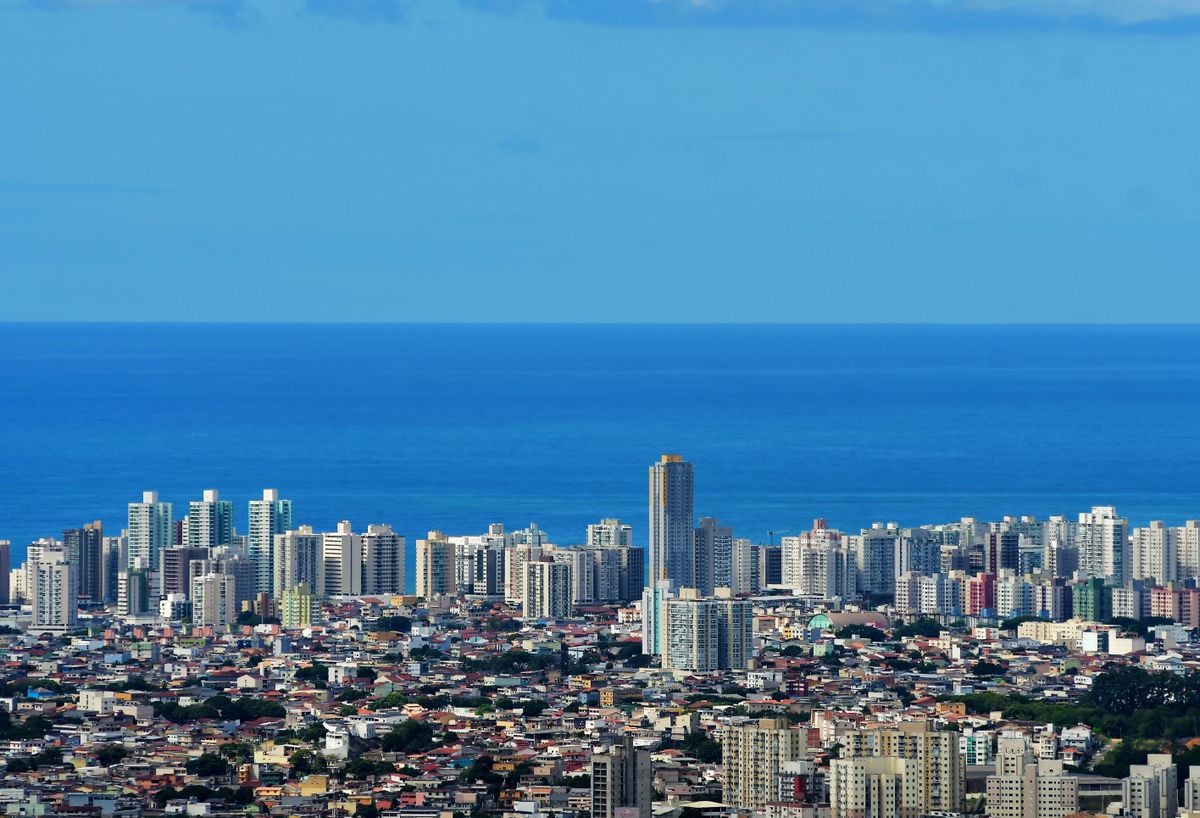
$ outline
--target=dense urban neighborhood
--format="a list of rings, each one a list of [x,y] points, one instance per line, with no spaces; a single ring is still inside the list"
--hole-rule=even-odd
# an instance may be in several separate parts
[[[649,469],[649,549],[634,546],[633,526],[608,518],[587,527],[578,545],[557,545],[538,526],[461,536],[432,531],[414,543],[410,583],[407,539],[384,524],[322,532],[294,522],[291,502],[270,489],[248,504],[248,533],[236,532],[232,502],[209,489],[181,517],[152,491],[128,505],[127,528],[108,537],[99,521],[29,544],[23,565],[0,572],[9,602],[0,615],[0,806],[14,816],[355,816],[405,818],[872,818],[967,815],[1021,818],[1200,816],[1200,523],[1131,527],[1112,507],[1098,506],[1076,518],[973,520],[908,528],[882,523],[848,535],[819,520],[807,532],[764,544],[738,538],[715,518],[695,516],[692,463],[667,454]]]

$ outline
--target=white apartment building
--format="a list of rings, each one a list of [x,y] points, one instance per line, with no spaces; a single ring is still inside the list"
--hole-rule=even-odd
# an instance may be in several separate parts
[[[544,556],[536,560],[523,564],[525,578],[522,584],[522,617],[528,619],[563,619],[571,615],[571,587],[572,581],[571,564],[558,561],[549,556]]]
[[[232,575],[211,572],[192,578],[191,595],[193,624],[200,627],[210,627],[227,630],[236,620],[236,581]]]
[[[404,555],[405,547],[405,538],[395,533],[390,525],[373,523],[361,537],[362,559],[362,593],[367,594],[400,594],[404,592],[406,579]]]
[[[323,533],[324,593],[329,596],[357,596],[363,593],[363,563],[362,538],[353,532],[350,521],[340,521],[335,532]]]
[[[78,604],[73,574],[74,567],[68,562],[64,551],[47,549],[40,553],[35,564],[30,594],[33,604],[33,616],[29,631],[34,634],[50,633],[62,633],[74,628],[77,623]]]
[[[256,564],[256,592],[264,592],[276,596],[289,586],[278,586],[274,560],[276,537],[293,529],[292,501],[287,499],[281,499],[277,489],[264,489],[261,499],[249,501],[249,526],[246,550],[247,556]]]
[[[173,508],[171,503],[160,501],[156,492],[148,491],[143,493],[143,500],[139,503],[130,503],[128,507],[128,526],[126,554],[126,564],[118,567],[122,570],[132,564],[134,560],[140,558],[147,567],[154,569],[161,567],[161,552],[173,544]]]
[[[1127,542],[1129,531],[1128,520],[1118,517],[1114,506],[1095,506],[1090,513],[1080,513],[1077,529],[1077,540],[1079,551],[1079,568],[1089,577],[1110,578],[1115,585],[1122,585],[1131,575],[1130,552]]]

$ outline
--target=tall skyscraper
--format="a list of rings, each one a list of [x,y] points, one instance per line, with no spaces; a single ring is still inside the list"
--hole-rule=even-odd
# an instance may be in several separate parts
[[[206,489],[203,493],[203,499],[189,502],[189,510],[184,526],[184,545],[191,547],[215,547],[232,545],[234,533],[233,526],[233,505],[231,501],[221,500],[217,489]]]
[[[405,538],[395,533],[390,525],[382,524],[370,524],[366,533],[362,535],[362,582],[364,594],[402,594],[405,589]]]
[[[272,585],[278,597],[302,584],[306,584],[310,593],[319,599],[323,597],[325,577],[323,552],[324,536],[313,531],[312,526],[302,526],[297,529],[274,535],[272,562],[274,573]]]
[[[11,542],[8,540],[0,540],[0,601],[8,602],[11,598],[10,576],[11,566]]]
[[[716,518],[703,517],[694,531],[695,554],[694,558],[695,586],[702,595],[712,595],[715,587],[732,587],[732,568],[733,534],[731,527],[720,525]]]
[[[1089,513],[1080,513],[1077,531],[1079,554],[1079,567],[1087,576],[1108,579],[1112,584],[1120,585],[1130,578],[1130,550],[1127,544],[1129,530],[1128,521],[1117,516],[1116,508],[1109,506],[1097,506]]]
[[[652,783],[653,777],[650,748],[634,746],[634,737],[630,734],[624,734],[618,743],[606,746],[591,756],[591,818],[635,818],[650,818],[653,794]]]
[[[275,536],[291,530],[293,526],[292,500],[280,499],[277,489],[264,489],[262,499],[249,501],[249,525],[247,543],[247,555],[256,565],[257,591],[276,595],[284,590],[274,585],[275,572],[273,561]]]
[[[80,528],[64,530],[63,535],[64,549],[67,553],[67,558],[75,567],[74,574],[80,604],[99,603],[103,600],[104,567],[103,562],[103,537],[102,522],[95,521]]]
[[[673,581],[677,587],[696,587],[694,493],[694,466],[677,454],[664,454],[649,470],[649,524],[650,584],[664,578]]]
[[[43,633],[63,633],[74,628],[77,623],[77,611],[76,582],[73,576],[74,567],[68,560],[65,551],[59,549],[49,550],[40,553],[33,572],[33,581],[30,592],[33,603],[33,614],[29,632],[35,635]]]
[[[415,594],[427,601],[436,597],[456,594],[456,546],[439,531],[430,531],[425,539],[419,539],[416,543],[416,571]]]
[[[161,565],[161,552],[173,544],[173,514],[172,503],[160,502],[156,492],[148,491],[143,493],[143,500],[139,503],[130,503],[128,509],[128,543],[126,551],[126,564],[120,567],[126,568],[132,565],[134,560],[140,558],[145,566],[153,570],[159,569]]]
[[[120,536],[105,536],[102,544],[104,569],[104,603],[109,604],[117,601],[118,591],[118,575],[128,564],[127,552],[128,548],[128,539],[127,534],[123,532]]]

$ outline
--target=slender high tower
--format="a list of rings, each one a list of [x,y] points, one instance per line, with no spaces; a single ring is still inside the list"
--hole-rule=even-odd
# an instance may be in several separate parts
[[[96,521],[79,528],[63,530],[63,541],[68,561],[75,567],[72,572],[78,597],[80,602],[99,603],[103,601],[103,590],[104,578],[102,552],[103,534],[101,521]]]
[[[126,552],[126,564],[119,567],[122,571],[134,565],[136,560],[141,559],[144,567],[155,569],[160,568],[162,551],[172,545],[173,529],[173,512],[172,503],[160,502],[156,492],[144,492],[142,502],[128,504],[128,542]]]
[[[293,530],[292,500],[280,499],[277,489],[265,489],[261,500],[250,500],[249,505],[249,532],[247,542],[247,555],[256,565],[256,590],[260,593],[266,593],[276,596],[286,589],[275,587],[276,574],[273,560],[275,536]]]
[[[188,515],[184,522],[184,545],[191,547],[214,547],[231,545],[233,541],[233,506],[231,501],[220,499],[218,491],[214,489],[206,489],[203,493],[203,500],[190,501]]]
[[[649,469],[649,525],[650,585],[661,579],[670,580],[676,587],[696,587],[694,496],[694,466],[677,454],[665,454]]]

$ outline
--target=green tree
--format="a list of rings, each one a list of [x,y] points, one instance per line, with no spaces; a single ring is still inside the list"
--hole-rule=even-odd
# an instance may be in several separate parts
[[[433,728],[427,722],[410,719],[403,722],[382,738],[381,749],[385,752],[396,752],[410,755],[422,753],[434,748],[436,744]]]
[[[229,771],[229,763],[218,754],[205,753],[200,756],[187,762],[186,769],[188,773],[204,778],[227,775]]]
[[[110,767],[116,764],[126,757],[128,751],[121,745],[113,743],[109,743],[101,746],[95,753],[95,757],[98,763],[103,767]]]

